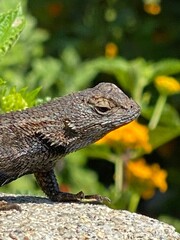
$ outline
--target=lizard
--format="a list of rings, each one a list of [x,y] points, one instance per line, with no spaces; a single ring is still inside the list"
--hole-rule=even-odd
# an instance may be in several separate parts
[[[76,194],[60,191],[55,175],[53,170],[58,159],[62,158],[66,155],[89,145],[95,142],[104,136],[109,132],[126,124],[137,118],[140,114],[140,107],[134,100],[130,98],[119,88],[115,84],[102,82],[92,88],[88,88],[84,90],[54,99],[44,104],[21,110],[5,113],[0,115],[0,187],[26,174],[34,174],[38,184],[50,200],[57,202],[78,202],[93,201],[101,203],[107,198],[99,195],[85,195],[82,191]],[[1,208],[5,209],[4,201]],[[7,209],[12,207],[7,206]]]

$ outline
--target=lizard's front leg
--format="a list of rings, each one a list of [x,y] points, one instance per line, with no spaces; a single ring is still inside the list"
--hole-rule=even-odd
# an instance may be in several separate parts
[[[51,171],[44,172],[40,172],[34,173],[35,177],[36,177],[37,181],[41,188],[44,192],[52,201],[59,202],[87,202],[102,203],[107,202],[110,200],[108,198],[100,196],[101,195],[84,195],[84,193],[82,191],[76,194],[68,193],[59,191],[59,187],[53,170],[49,170]]]

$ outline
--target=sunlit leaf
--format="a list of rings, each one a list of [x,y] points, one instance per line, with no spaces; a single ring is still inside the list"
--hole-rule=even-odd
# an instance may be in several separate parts
[[[6,13],[0,14],[0,57],[4,56],[14,43],[15,43],[24,27],[25,23],[25,18],[24,18],[20,4],[19,4],[17,8]]]
[[[160,75],[170,75],[179,74],[180,72],[180,60],[176,59],[166,59],[155,63],[152,65],[154,69],[154,74],[155,76]]]

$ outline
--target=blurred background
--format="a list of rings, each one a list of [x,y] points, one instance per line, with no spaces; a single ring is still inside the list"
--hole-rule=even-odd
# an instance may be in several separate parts
[[[180,23],[180,0],[135,0],[131,1],[103,0],[82,1],[78,0],[67,1],[63,0],[43,0],[35,1],[29,0],[21,2],[23,13],[17,13],[23,15],[26,20],[25,26],[17,42],[0,60],[0,78],[4,81],[1,85],[0,97],[1,101],[0,112],[5,112],[32,106],[69,93],[93,86],[100,82],[111,82],[117,84],[127,94],[137,101],[141,107],[142,111],[141,117],[136,121],[111,133],[101,140],[91,146],[69,155],[64,160],[57,164],[56,171],[62,190],[74,192],[82,190],[88,194],[97,193],[108,196],[113,201],[109,206],[118,209],[125,209],[154,217],[172,224],[180,231],[180,210],[179,206],[180,198],[180,137],[180,120],[179,116],[180,106]],[[23,177],[0,189],[1,191],[28,194],[42,194],[32,175]],[[6,13],[17,8],[19,1],[13,0],[1,0],[0,13]]]

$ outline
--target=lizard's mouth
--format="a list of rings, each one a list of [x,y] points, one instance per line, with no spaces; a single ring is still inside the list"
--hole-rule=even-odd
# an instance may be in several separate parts
[[[125,125],[138,118],[141,112],[140,109],[140,107],[138,107],[135,111],[131,109],[130,110],[126,115],[122,116],[121,116],[120,120],[115,121],[114,124],[117,128],[118,127]]]
[[[137,109],[132,117],[132,119],[135,119],[139,117],[141,113],[140,108],[139,106],[138,109]]]
[[[127,123],[131,122],[131,121],[136,119],[140,116],[141,110],[140,112],[140,107],[137,107],[139,108],[135,111],[133,112],[135,113],[131,113],[134,111],[130,111],[130,112],[129,116],[125,117],[125,121],[127,121]]]
[[[129,111],[130,120],[132,121],[134,119],[138,118],[141,113],[141,109],[139,105],[137,103],[133,103],[135,104],[135,108],[134,109],[132,105],[132,107]]]

